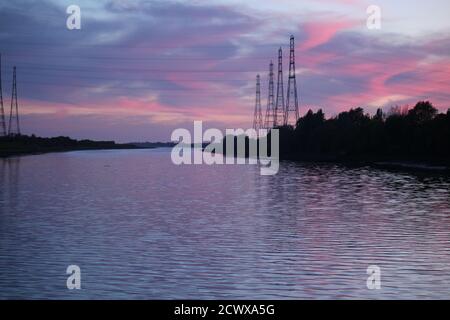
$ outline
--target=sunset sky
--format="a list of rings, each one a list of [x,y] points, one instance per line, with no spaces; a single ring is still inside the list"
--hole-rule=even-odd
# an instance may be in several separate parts
[[[284,80],[287,85],[289,37],[295,35],[297,79],[301,116],[309,109],[323,108],[328,118],[348,108],[361,106],[371,113],[380,106],[388,110],[391,105],[413,104],[419,100],[430,99],[442,112],[450,108],[450,2],[446,0],[375,0],[257,0],[101,1],[12,1],[0,0],[0,51],[2,55],[3,93],[8,114],[11,93],[12,65],[17,66],[19,104],[23,133],[44,136],[66,135],[71,137],[128,141],[169,141],[172,130],[179,127],[192,128],[193,120],[203,120],[206,127],[228,128],[251,127],[254,106],[255,78],[259,72],[262,80],[262,105],[266,108],[268,67],[271,59],[275,60],[280,45],[284,50]],[[382,8],[382,30],[368,30],[366,26],[366,9],[372,3]],[[81,30],[67,30],[66,25],[66,7],[75,3],[81,7]]]

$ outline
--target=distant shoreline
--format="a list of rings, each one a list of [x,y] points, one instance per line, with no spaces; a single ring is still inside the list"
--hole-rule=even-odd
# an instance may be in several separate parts
[[[83,150],[109,150],[132,149],[143,149],[144,147],[137,146],[133,144],[120,144],[110,141],[75,140],[68,137],[43,138],[34,136],[19,135],[21,136],[5,137],[0,137],[0,158],[4,158],[14,156],[41,154],[55,152],[82,151]],[[145,148],[151,148],[150,146]]]
[[[41,149],[37,150],[33,149],[27,150],[20,150],[18,151],[14,150],[10,152],[8,151],[4,152],[2,149],[0,152],[0,158],[5,158],[17,156],[36,155],[50,153],[69,152],[73,151],[106,150],[124,150],[131,149],[129,150],[139,149],[143,149],[145,148],[131,147],[93,147],[91,148],[57,148]]]

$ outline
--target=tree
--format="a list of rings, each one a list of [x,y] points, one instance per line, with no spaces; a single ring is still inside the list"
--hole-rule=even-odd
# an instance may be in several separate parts
[[[440,114],[429,101],[421,101],[412,109],[405,107],[392,108],[387,117],[380,108],[373,117],[366,115],[361,107],[340,113],[335,117],[326,120],[321,109],[315,113],[311,110],[298,120],[295,130],[283,130],[280,134],[280,149],[281,155],[309,159],[363,159],[382,159],[386,158],[399,159],[437,159],[450,160],[450,109],[445,113]]]
[[[375,115],[374,114],[373,120],[380,122],[382,122],[384,119],[384,114],[382,109],[380,108],[378,108]]]
[[[418,124],[423,124],[423,123],[431,120],[437,115],[438,111],[429,101],[419,101],[413,109],[408,112],[408,115],[409,119]]]

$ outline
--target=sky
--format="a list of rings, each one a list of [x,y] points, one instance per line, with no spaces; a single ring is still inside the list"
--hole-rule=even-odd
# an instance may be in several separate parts
[[[74,0],[9,1],[0,0],[0,52],[2,56],[2,79],[5,108],[9,114],[13,65],[17,66],[17,81],[22,133],[43,136],[65,136],[124,142],[135,141],[169,141],[171,133],[176,128],[193,129],[193,120],[203,120],[205,128],[251,128],[253,119],[256,75],[260,73],[263,113],[267,104],[268,68],[271,60],[276,61],[278,48],[282,46],[285,90],[287,85],[290,34],[295,37],[296,75],[299,98],[300,115],[322,108],[328,118],[353,107],[362,107],[371,114],[380,106],[386,110],[395,105],[413,105],[420,100],[430,100],[441,112],[450,108],[450,2],[446,0],[395,0],[271,0],[163,0],[153,1],[131,0],[78,1]],[[81,30],[67,30],[67,7],[74,4],[81,8]],[[368,16],[366,10],[372,4],[381,8],[381,29],[368,29],[366,23]]]

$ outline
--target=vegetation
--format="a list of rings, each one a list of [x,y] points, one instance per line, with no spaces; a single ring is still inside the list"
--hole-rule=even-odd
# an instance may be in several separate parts
[[[0,157],[3,157],[13,155],[38,153],[62,151],[80,150],[99,149],[126,149],[137,148],[136,146],[129,144],[117,144],[113,141],[102,141],[80,140],[75,140],[68,137],[40,138],[42,137],[20,135],[16,135],[14,136],[0,137]]]
[[[379,108],[374,116],[367,115],[362,108],[351,109],[330,119],[326,119],[321,109],[315,113],[310,110],[302,117],[298,121],[295,127],[289,126],[280,128],[280,147],[281,157],[293,159],[332,160],[356,160],[360,159],[375,160],[432,160],[450,162],[450,108],[446,114],[440,113],[429,101],[421,101],[411,110],[395,107],[387,115]]]

